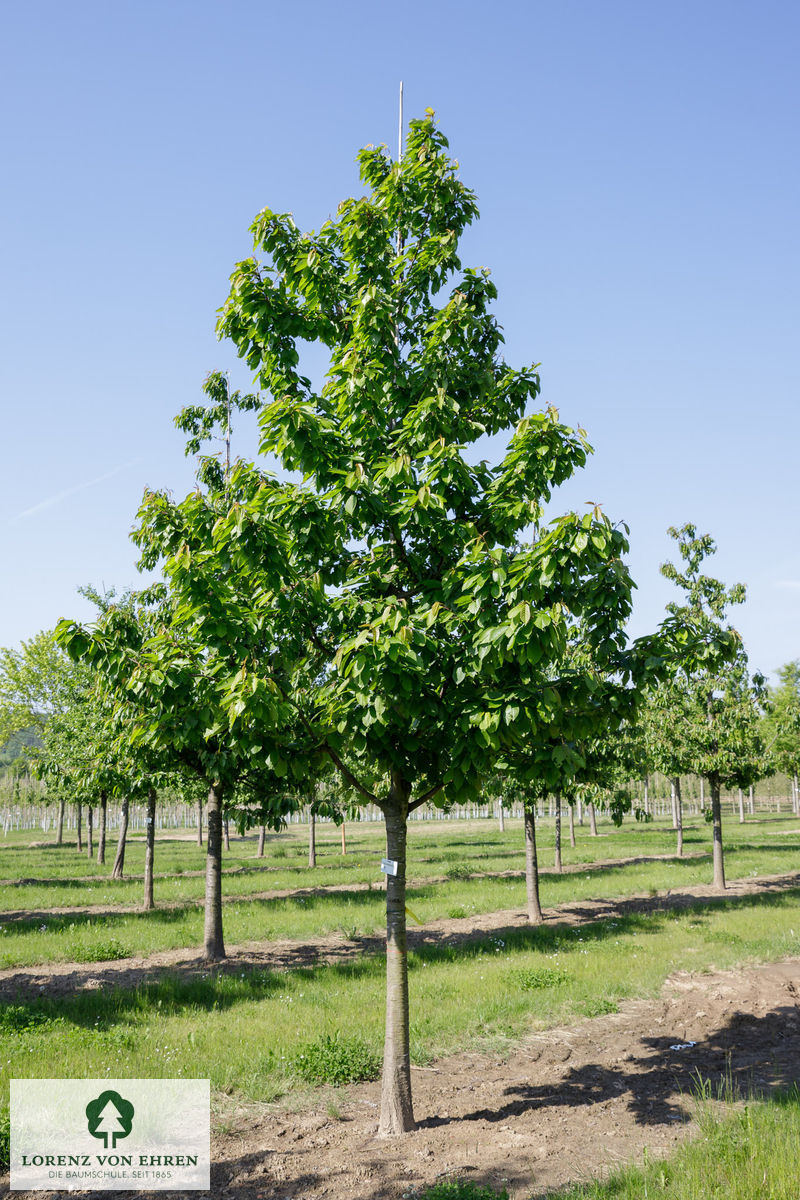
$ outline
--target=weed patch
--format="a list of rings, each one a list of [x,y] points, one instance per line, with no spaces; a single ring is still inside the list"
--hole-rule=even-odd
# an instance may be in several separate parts
[[[376,1079],[380,1074],[382,1063],[381,1056],[373,1051],[360,1038],[343,1036],[336,1033],[325,1035],[313,1042],[305,1044],[288,1059],[288,1068],[294,1074],[308,1082],[338,1085]]]

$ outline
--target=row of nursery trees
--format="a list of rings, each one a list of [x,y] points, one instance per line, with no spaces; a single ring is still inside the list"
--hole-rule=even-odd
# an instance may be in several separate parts
[[[236,266],[218,325],[254,374],[258,392],[242,394],[216,373],[205,382],[205,403],[182,411],[175,421],[188,435],[187,452],[200,455],[197,490],[178,503],[165,492],[145,492],[134,535],[144,569],[161,571],[161,582],[120,599],[95,595],[99,613],[91,627],[62,621],[56,641],[74,659],[84,702],[54,726],[73,749],[45,755],[45,767],[93,795],[154,796],[164,780],[201,781],[208,798],[205,958],[223,957],[220,862],[223,816],[278,828],[294,804],[312,802],[330,773],[346,805],[376,804],[385,819],[387,858],[396,865],[386,882],[386,1031],[380,1129],[387,1136],[412,1128],[405,900],[407,820],[416,808],[475,800],[487,786],[526,801],[529,856],[534,848],[533,803],[543,795],[603,797],[613,812],[623,812],[637,755],[674,778],[691,770],[708,780],[714,828],[714,878],[723,887],[720,787],[745,786],[766,768],[759,721],[764,681],[749,674],[745,652],[726,615],[745,596],[702,573],[713,543],[690,526],[674,531],[681,561],[663,569],[682,591],[655,632],[630,644],[625,632],[633,585],[625,561],[627,531],[596,507],[543,522],[552,491],[583,466],[589,449],[584,431],[567,427],[553,408],[537,409],[540,381],[535,366],[513,369],[502,356],[502,333],[490,308],[497,294],[488,272],[461,267],[459,237],[478,215],[474,194],[461,182],[431,113],[410,125],[405,155],[393,162],[383,147],[366,147],[358,156],[366,195],[345,201],[317,232],[302,233],[289,215],[263,210],[253,223],[254,253]],[[200,453],[240,409],[258,411],[261,454],[279,465],[275,475],[256,463]],[[306,343],[324,347],[329,365],[319,386],[303,370]],[[495,466],[479,458],[479,439],[510,431],[506,452]]]

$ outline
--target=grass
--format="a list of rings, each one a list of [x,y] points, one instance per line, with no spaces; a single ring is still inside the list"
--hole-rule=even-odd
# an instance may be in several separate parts
[[[211,1078],[213,1088],[269,1101],[295,1088],[294,1064],[306,1045],[330,1039],[361,1043],[371,1055],[380,1056],[383,1034],[384,959],[376,954],[346,963],[280,972],[173,974],[134,989],[98,989],[19,1006],[32,1020],[0,1027],[0,1077],[103,1077],[111,1072],[122,1077],[197,1076]],[[517,929],[467,945],[429,945],[410,955],[412,1060],[420,1066],[455,1050],[508,1047],[526,1032],[572,1021],[589,1013],[607,1011],[626,996],[653,996],[671,971],[730,966],[738,962],[769,960],[800,951],[799,891],[775,897],[748,897],[713,905],[700,902],[690,910],[631,915],[614,922],[602,921],[574,930],[551,927]]]
[[[94,961],[196,946],[202,941],[201,878],[175,875],[156,882],[157,908],[153,913],[119,912],[117,906],[141,901],[140,881],[91,883],[88,879],[60,880],[48,885],[0,886],[0,905],[31,914],[27,919],[11,918],[0,924],[0,968],[64,961]],[[307,939],[329,934],[356,937],[381,932],[384,923],[382,879],[377,868],[382,847],[380,828],[355,824],[349,838],[357,854],[342,858],[333,842],[321,842],[321,866],[314,870],[299,866],[270,869],[254,866],[254,841],[232,841],[233,872],[224,877],[223,892],[234,900],[224,906],[225,936],[229,943],[278,938]],[[522,869],[521,830],[508,828],[501,835],[492,822],[435,822],[411,826],[409,906],[423,923],[524,906],[524,885],[519,877],[488,877],[480,871]],[[542,903],[547,907],[570,901],[608,898],[642,892],[653,895],[710,880],[710,862],[705,858],[604,866],[559,876],[544,869],[541,885]],[[797,824],[784,817],[732,828],[728,834],[727,870],[729,878],[782,872],[796,867],[795,837],[782,835]],[[673,849],[674,834],[663,826],[602,827],[608,835],[596,840],[581,830],[574,861],[590,852],[611,857],[658,854]],[[54,851],[82,869],[85,865],[69,848],[8,846],[0,842],[0,870],[5,871],[8,854],[32,871],[46,869],[42,859]],[[198,863],[199,850],[192,842],[158,843],[157,852],[182,870]],[[313,888],[311,893],[272,900],[254,899],[252,893],[280,887]],[[104,912],[52,914],[49,909],[68,899],[74,904],[106,904]],[[699,823],[686,829],[687,850],[708,848],[708,829]],[[294,827],[282,835],[287,853],[305,854],[304,835]],[[326,884],[369,883],[373,890],[324,892]],[[437,873],[446,881],[432,885],[414,881]],[[170,896],[187,902],[187,907],[164,908]]]
[[[791,1091],[774,1095],[768,1100],[751,1101],[733,1115],[722,1116],[710,1106],[701,1106],[699,1112],[700,1136],[682,1148],[673,1157],[615,1171],[607,1180],[582,1184],[550,1195],[552,1200],[699,1200],[797,1200],[800,1175],[800,1093],[795,1086]]]

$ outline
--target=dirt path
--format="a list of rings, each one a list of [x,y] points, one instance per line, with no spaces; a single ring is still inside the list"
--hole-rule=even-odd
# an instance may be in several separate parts
[[[295,1114],[284,1106],[229,1103],[220,1116],[228,1131],[212,1138],[212,1196],[243,1200],[395,1200],[451,1174],[507,1190],[512,1200],[540,1200],[565,1183],[583,1180],[628,1161],[640,1161],[645,1147],[652,1158],[670,1154],[679,1142],[697,1132],[692,1120],[698,1072],[715,1090],[728,1077],[744,1096],[763,1094],[776,1085],[785,1087],[800,1078],[800,960],[793,959],[756,968],[696,975],[682,972],[670,977],[657,1000],[623,1002],[618,1013],[529,1036],[508,1059],[464,1053],[413,1072],[417,1130],[386,1142],[376,1137],[380,1084],[374,1083],[316,1095],[314,1106]],[[170,1193],[190,1200],[196,1193]],[[154,1200],[164,1193],[138,1193]],[[34,1200],[40,1193],[16,1193]],[[96,1199],[117,1194],[93,1192]]]
[[[27,909],[0,911],[0,925],[20,921],[38,922],[53,917],[82,915],[103,917],[144,912],[141,904],[132,905],[116,904],[111,907],[107,904],[49,907],[45,909]],[[345,892],[381,891],[384,887],[382,882],[328,883],[314,887],[276,889],[238,894],[222,895],[223,904],[324,895],[328,893]],[[571,864],[563,866],[562,874],[577,874],[660,861],[682,862],[694,859],[712,857],[708,851],[697,851],[678,857],[673,854],[629,857]],[[464,880],[502,878],[524,878],[524,870],[509,869],[497,872],[473,872],[463,876]],[[173,910],[203,907],[204,901],[202,897],[157,902],[157,909]],[[447,874],[423,877],[409,877],[408,887],[417,887],[452,882],[452,877]],[[555,869],[540,868],[540,878],[555,875]],[[34,880],[21,880],[19,884],[38,882]],[[230,874],[245,874],[251,871],[235,871]],[[108,877],[103,877],[104,881],[114,886]]]
[[[54,997],[71,995],[81,990],[113,987],[134,988],[168,973],[189,977],[208,973],[210,967],[200,959],[198,949],[179,948],[146,956],[101,963],[54,963],[0,970],[0,1002],[13,1003],[41,996]],[[707,884],[666,891],[661,895],[640,894],[622,898],[577,901],[543,910],[547,926],[572,926],[654,911],[686,907],[701,899],[712,902],[726,902],[736,898],[758,894],[775,894],[800,886],[800,872],[736,880],[721,894]],[[227,958],[213,970],[237,973],[248,970],[284,970],[328,962],[341,962],[383,951],[383,937],[349,939],[340,933],[305,941],[286,939],[267,942],[250,942],[228,947]],[[496,933],[529,927],[525,911],[514,909],[474,915],[463,918],[432,921],[420,928],[409,927],[408,942],[410,950],[425,945],[462,945]]]

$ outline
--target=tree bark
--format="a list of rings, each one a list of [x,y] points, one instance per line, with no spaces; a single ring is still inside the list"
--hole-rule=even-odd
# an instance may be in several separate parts
[[[386,953],[386,1022],[379,1135],[384,1137],[398,1135],[414,1128],[410,1069],[408,974],[405,897],[406,889],[406,847],[408,810],[410,787],[398,772],[392,771],[389,795],[383,809],[386,827],[387,858],[397,863],[397,874],[387,875],[386,904],[387,948]]]
[[[562,871],[561,838],[561,796],[557,792],[555,807],[555,836],[554,859],[555,868],[560,874]]]
[[[76,821],[77,849],[79,853],[83,850],[82,831],[82,805],[79,801],[76,805]]]
[[[144,886],[144,897],[143,906],[145,910],[151,910],[155,907],[153,879],[156,802],[156,793],[155,788],[151,787],[148,792],[146,826],[146,844]]]
[[[671,793],[670,797],[671,803],[671,807],[672,825],[674,830],[678,830],[678,820],[676,806],[675,783],[674,778],[671,781]]]
[[[598,836],[595,807],[591,801],[587,806],[589,814],[590,824],[590,832],[591,836],[596,837]]]
[[[129,799],[127,796],[123,798],[121,808],[121,821],[116,853],[112,874],[112,879],[122,879],[123,875],[127,833],[129,820]]]
[[[223,792],[221,783],[215,781],[210,784],[207,805],[207,847],[205,903],[204,949],[203,956],[206,961],[218,961],[226,958],[223,937],[221,879],[222,845],[222,806]]]
[[[98,864],[104,865],[105,861],[106,836],[107,824],[107,796],[105,792],[101,792],[100,797],[100,820],[98,842],[98,854],[97,858]]]
[[[315,826],[315,815],[312,808],[309,812],[309,839],[308,862],[309,869],[316,867],[316,849]]]
[[[535,812],[526,805],[524,809],[524,824],[526,859],[526,882],[528,919],[531,924],[540,925],[543,921],[539,892],[539,879],[535,832]]]
[[[266,826],[261,824],[259,831],[258,845],[257,852],[257,857],[264,858],[265,844]]]
[[[673,786],[675,822],[675,827],[677,832],[676,841],[676,850],[677,856],[682,857],[683,853],[683,831],[682,808],[682,801],[680,777],[675,777],[672,782]]]
[[[573,850],[576,846],[575,830],[574,809],[574,805],[571,801],[568,806],[569,818],[569,830],[570,844]]]
[[[230,846],[229,823],[228,819],[224,818],[223,822],[224,838],[224,847],[226,852],[230,852]]]
[[[87,805],[87,856],[90,861],[93,857],[93,809],[92,805]]]
[[[202,796],[197,799],[197,845],[202,848],[203,842],[203,803]]]
[[[62,797],[59,801],[58,809],[57,828],[57,845],[63,845],[63,831],[65,811],[65,801]]]
[[[645,774],[644,781],[643,808],[646,815],[649,815],[650,811],[649,798],[649,776]]]
[[[713,886],[720,890],[725,890],[726,886],[724,867],[724,858],[722,838],[721,806],[720,785],[718,777],[712,773],[709,777],[711,797],[713,836]]]
[[[498,815],[499,831],[504,833],[504,807],[501,800],[498,804]]]
[[[346,828],[344,820],[341,825],[341,852],[342,856],[347,856]]]
[[[750,784],[748,796],[749,806],[749,812],[751,816],[755,816],[755,805],[754,786]]]
[[[703,776],[700,779],[700,801],[699,799],[700,809],[701,813],[705,811],[705,780]]]
[[[738,788],[738,794],[739,820],[740,825],[741,824],[745,823],[744,796],[742,788]]]

